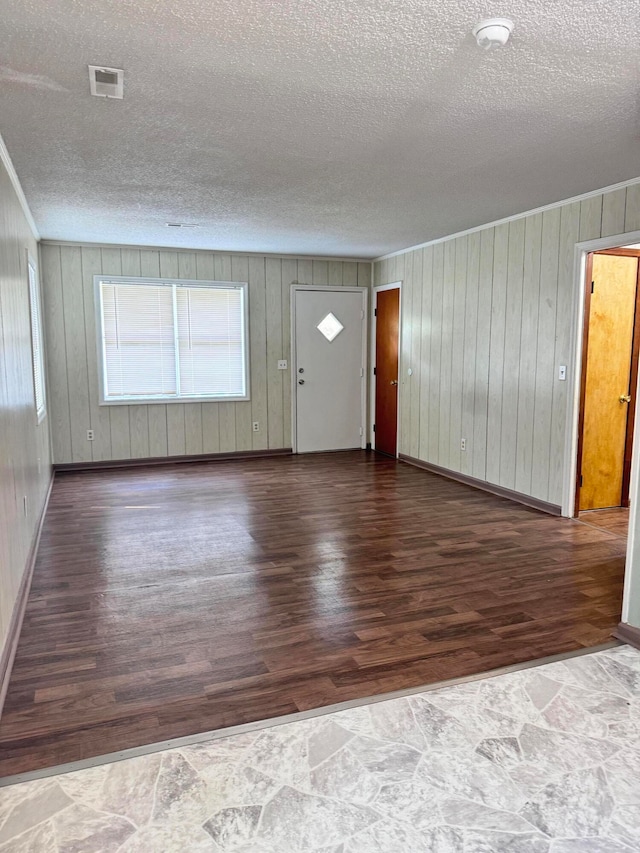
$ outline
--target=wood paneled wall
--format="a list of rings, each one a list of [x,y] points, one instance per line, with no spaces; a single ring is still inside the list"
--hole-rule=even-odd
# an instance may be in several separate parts
[[[402,280],[402,351],[400,397],[401,415],[400,452],[555,504],[561,505],[567,399],[571,381],[558,381],[558,365],[571,365],[570,340],[575,242],[640,230],[640,184],[620,189],[401,254],[374,264],[374,285]],[[466,438],[466,451],[460,451],[460,438]]]
[[[46,417],[39,426],[36,417],[33,386],[27,252],[37,261],[38,247],[4,166],[0,163],[0,651],[4,648],[17,596],[34,539],[51,475],[48,423]],[[23,507],[25,497],[27,508],[26,515]]]
[[[371,264],[345,261],[298,259],[286,257],[230,255],[210,252],[43,244],[41,248],[44,293],[54,461],[60,463],[156,457],[281,448],[291,447],[290,372],[278,370],[277,361],[283,358],[290,360],[290,284],[295,283],[369,287],[371,278]],[[249,282],[249,303],[251,400],[246,402],[99,406],[93,276],[99,274]],[[94,429],[94,442],[87,441],[86,429]],[[261,431],[252,433],[252,422],[259,421]]]

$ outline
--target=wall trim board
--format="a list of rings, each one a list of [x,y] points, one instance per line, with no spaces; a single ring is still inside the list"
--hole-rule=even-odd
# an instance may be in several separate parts
[[[640,628],[636,627],[624,622],[620,622],[617,627],[613,630],[612,635],[613,637],[636,648],[640,649]]]
[[[41,535],[56,473],[52,470],[50,479],[35,534],[29,553],[16,599],[5,643],[0,656],[0,719],[7,692],[21,631],[35,566]]]
[[[3,164],[7,172],[25,217],[31,229],[36,240],[40,240],[40,235],[23,190],[18,176],[3,138],[0,133],[0,160]]]
[[[402,249],[374,258],[373,263],[383,261],[407,253],[485,230],[532,216],[541,213],[593,198],[604,194],[636,185],[640,183],[640,176],[634,178],[558,201],[476,226]]]
[[[480,490],[485,491],[500,497],[506,498],[551,515],[561,516],[561,506],[512,490],[448,469],[424,461],[401,453],[398,457],[401,461],[432,473],[461,483]]]
[[[168,251],[182,253],[204,252],[221,255],[244,257],[261,257],[279,259],[312,260],[323,261],[334,261],[346,263],[360,263],[373,264],[373,258],[347,257],[328,255],[290,254],[274,252],[229,251],[223,248],[217,248],[198,246],[173,246],[169,244],[156,245],[115,243],[101,243],[74,241],[68,241],[42,238],[40,241],[41,245],[87,248],[130,249],[149,251]]]
[[[101,470],[119,468],[142,467],[150,467],[186,463],[194,463],[219,462],[269,457],[288,456],[293,456],[292,448],[279,448],[275,449],[250,450],[221,453],[159,457],[111,460],[92,461],[69,463],[58,463],[53,465],[54,471],[58,473]]]

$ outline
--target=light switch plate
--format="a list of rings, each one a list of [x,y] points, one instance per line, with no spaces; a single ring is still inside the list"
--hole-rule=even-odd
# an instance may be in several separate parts
[[[558,376],[559,380],[564,381],[566,380],[566,377],[567,369],[565,365],[561,365],[560,367],[559,365],[559,371]]]

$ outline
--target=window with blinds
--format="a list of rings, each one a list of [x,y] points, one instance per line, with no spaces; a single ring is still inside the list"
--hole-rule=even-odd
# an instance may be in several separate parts
[[[95,277],[98,314],[102,403],[163,402],[174,400],[248,400],[247,361],[247,285],[243,283],[178,281]]]
[[[40,303],[40,294],[37,273],[34,263],[29,256],[27,260],[29,289],[32,353],[32,363],[34,386],[34,397],[37,420],[38,424],[43,420],[46,414],[45,373],[43,351],[42,319]]]

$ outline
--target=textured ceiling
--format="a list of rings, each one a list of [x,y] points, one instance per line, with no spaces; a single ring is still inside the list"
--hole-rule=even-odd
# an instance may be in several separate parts
[[[205,0],[0,0],[0,127],[43,238],[371,257],[640,175],[638,105],[640,16],[637,0],[515,0],[496,6],[484,0]],[[477,49],[470,28],[486,15],[509,15],[517,24],[507,48],[489,53]],[[89,96],[88,63],[125,68],[125,101],[98,100]],[[166,221],[197,222],[203,227],[192,230],[167,229]]]

